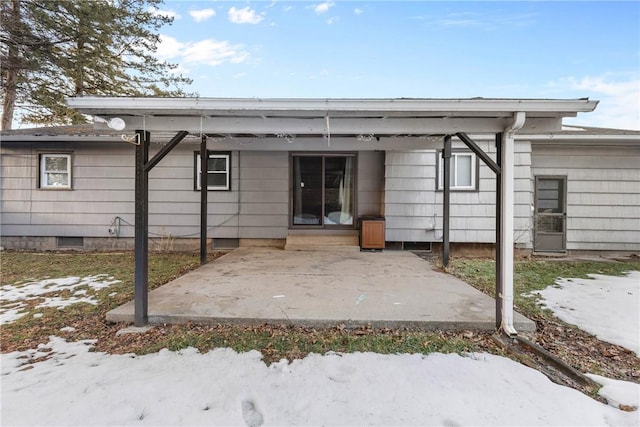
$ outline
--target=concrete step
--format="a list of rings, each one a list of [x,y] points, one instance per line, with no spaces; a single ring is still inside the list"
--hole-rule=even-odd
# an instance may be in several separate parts
[[[356,235],[312,235],[296,234],[294,235],[288,235],[285,246],[285,250],[317,250],[340,251],[360,251],[358,236]]]

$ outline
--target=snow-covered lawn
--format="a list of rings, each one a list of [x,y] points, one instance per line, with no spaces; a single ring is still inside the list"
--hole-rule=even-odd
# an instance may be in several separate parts
[[[634,271],[622,277],[615,277],[596,274],[589,274],[590,279],[570,278],[564,278],[557,280],[555,286],[551,286],[541,291],[536,291],[544,300],[542,305],[552,310],[555,316],[568,323],[575,325],[605,341],[619,345],[633,351],[640,357],[640,272]]]
[[[86,293],[88,289],[98,290],[120,282],[107,275],[101,274],[87,277],[67,277],[4,285],[0,285],[0,324],[10,323],[28,313],[27,302],[43,298],[45,300],[36,305],[35,308],[54,307],[63,308],[72,304],[83,302],[91,304],[97,304],[97,300]],[[68,297],[54,296],[46,296],[47,294],[58,293],[66,290],[70,293]]]
[[[406,355],[385,355],[370,353],[311,355],[291,363],[284,361],[266,366],[257,351],[239,354],[229,349],[219,349],[202,354],[193,349],[171,352],[167,350],[145,356],[111,355],[91,351],[91,342],[69,342],[52,336],[49,343],[37,349],[1,355],[1,425],[249,425],[441,425],[445,426],[480,425],[640,426],[640,413],[619,411],[616,405],[640,406],[640,385],[591,376],[606,386],[600,391],[613,406],[603,404],[575,390],[554,384],[539,372],[506,358],[482,353],[461,356],[454,354]],[[595,293],[574,289],[572,301],[560,305],[578,310],[571,302],[595,299],[600,309],[590,311],[594,316],[603,311],[602,307],[613,307],[618,315],[620,296],[615,292]],[[37,285],[28,291],[2,287],[2,299],[12,292],[25,297],[40,295]],[[595,318],[588,315],[576,321],[579,327],[590,324]],[[541,293],[547,304],[552,304],[555,293],[547,297],[546,290]],[[95,281],[107,283],[109,278],[97,277]],[[602,282],[615,282],[617,278],[602,278]],[[632,328],[619,329],[631,334]]]
[[[598,402],[575,390],[552,383],[542,374],[506,358],[487,354],[472,354],[465,357],[453,354],[409,355],[384,355],[368,353],[313,355],[290,363],[283,361],[266,367],[257,351],[239,354],[229,349],[220,349],[201,354],[194,349],[172,352],[165,350],[146,356],[110,355],[89,352],[89,343],[68,343],[54,336],[46,347],[52,349],[2,355],[2,425],[275,425],[438,425],[442,426],[481,425],[554,425],[571,426],[638,425],[638,413],[624,412]],[[22,366],[30,358],[49,356],[46,361]]]

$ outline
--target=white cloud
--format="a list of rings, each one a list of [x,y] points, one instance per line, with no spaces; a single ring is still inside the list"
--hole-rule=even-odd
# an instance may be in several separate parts
[[[172,18],[178,20],[176,19],[181,19],[181,15],[180,15],[174,11],[169,9],[165,10],[159,9],[155,7],[150,7],[148,10],[150,13],[156,16],[162,16]]]
[[[156,55],[163,59],[170,59],[179,56],[183,44],[176,39],[170,36],[160,35],[160,41],[157,46]]]
[[[513,27],[526,27],[535,24],[538,15],[533,13],[506,14],[501,11],[486,11],[481,13],[469,12],[453,13],[437,18],[430,16],[415,16],[416,19],[426,19],[432,21],[434,25],[453,28],[475,28],[483,30],[495,30],[506,26]]]
[[[313,79],[322,78],[327,76],[330,74],[328,69],[324,68],[322,68],[316,73],[309,76],[311,78],[309,79]]]
[[[249,53],[245,51],[242,45],[233,45],[226,41],[220,41],[212,39],[206,39],[194,42],[181,42],[170,36],[160,35],[160,41],[156,54],[163,59],[179,63],[186,66],[191,65],[197,65],[201,64],[215,66],[225,62],[236,63],[240,63],[246,61],[249,57]]]
[[[355,8],[353,12],[354,12],[355,15],[360,15],[364,12],[363,9],[357,8]]]
[[[322,3],[318,4],[313,7],[314,11],[318,14],[322,14],[327,12],[329,9],[335,5],[335,4],[336,3],[327,1],[327,2]]]
[[[584,115],[575,120],[579,124],[604,127],[640,130],[640,80],[637,75],[623,75],[606,74],[599,76],[588,76],[580,78],[570,77],[552,85],[559,86],[563,85],[574,91],[578,91],[591,99],[595,99],[600,101],[595,111]]]
[[[326,23],[329,25],[331,25],[339,21],[341,19],[338,17],[331,17],[326,20]]]
[[[210,8],[206,8],[208,9],[194,10],[190,11],[189,13],[192,18],[197,22],[201,22],[205,21],[214,16],[215,16],[215,11]]]
[[[241,24],[246,24],[244,23],[253,24],[257,24],[263,20],[263,16],[257,14],[255,10],[251,9],[247,5],[247,7],[240,9],[236,9],[235,7],[231,7],[228,12],[229,19],[232,23]]]

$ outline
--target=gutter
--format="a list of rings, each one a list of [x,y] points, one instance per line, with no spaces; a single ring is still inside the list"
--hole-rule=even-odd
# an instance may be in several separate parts
[[[523,127],[526,120],[526,112],[519,111],[514,113],[513,122],[505,128],[501,142],[502,148],[501,181],[502,190],[501,223],[501,274],[501,295],[502,305],[501,328],[508,336],[516,336],[517,332],[513,324],[513,303],[514,237],[514,161],[515,157],[514,140],[514,134]]]
[[[66,98],[66,104],[84,114],[99,115],[156,115],[171,114],[183,116],[217,115],[228,116],[243,116],[256,114],[256,112],[295,112],[297,116],[305,117],[311,115],[324,116],[326,112],[337,113],[343,112],[350,113],[358,112],[363,113],[384,112],[405,114],[410,113],[446,113],[483,112],[497,114],[501,117],[506,117],[511,112],[515,110],[567,116],[574,116],[578,112],[589,112],[594,110],[599,101],[592,101],[587,98],[573,99],[520,99],[498,98],[269,98],[211,98],[187,97],[183,98],[133,97],[113,97],[88,96]]]
[[[506,128],[504,132],[507,134],[511,133],[512,134],[516,132],[522,128],[523,127],[526,120],[526,116],[525,112],[519,111],[514,113],[514,121]]]

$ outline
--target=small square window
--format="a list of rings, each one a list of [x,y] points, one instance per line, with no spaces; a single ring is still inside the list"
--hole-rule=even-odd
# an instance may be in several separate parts
[[[46,189],[71,189],[72,178],[71,167],[71,154],[43,154],[40,155],[39,169],[40,167],[39,180],[39,188]]]
[[[231,158],[230,153],[217,153],[211,152],[208,154],[207,167],[207,190],[216,190],[227,191],[231,189],[230,168],[230,162]],[[195,190],[200,190],[201,186],[201,165],[200,152],[195,152],[195,169],[194,174]]]
[[[471,152],[453,152],[451,156],[450,167],[450,189],[460,191],[478,190],[478,185],[477,180],[478,160],[475,154]],[[438,152],[438,190],[444,190],[444,185],[443,173],[444,165],[442,151]]]

